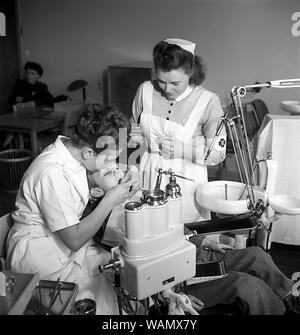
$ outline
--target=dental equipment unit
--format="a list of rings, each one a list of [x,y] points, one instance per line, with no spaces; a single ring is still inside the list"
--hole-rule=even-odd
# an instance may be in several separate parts
[[[187,240],[198,233],[205,235],[208,231],[212,233],[224,229],[220,227],[221,220],[214,223],[210,220],[206,222],[197,222],[190,225],[193,229],[192,233],[185,235],[182,217],[182,196],[180,187],[177,183],[175,173],[170,169],[165,171],[159,168],[155,190],[143,190],[143,195],[140,202],[129,202],[124,206],[125,214],[125,229],[126,233],[122,245],[112,248],[111,253],[112,257],[110,263],[98,267],[100,272],[113,271],[114,275],[115,288],[120,301],[119,306],[120,314],[122,309],[130,313],[130,301],[138,300],[148,307],[146,302],[149,297],[154,298],[159,292],[164,299],[167,295],[166,303],[169,309],[169,314],[181,314],[185,311],[195,315],[195,310],[190,310],[191,304],[187,296],[182,293],[177,293],[172,289],[177,285],[190,282],[196,274],[196,246]],[[232,222],[228,217],[224,222],[224,228],[233,230],[238,229],[254,229],[255,223],[248,214],[239,219],[235,218]],[[159,189],[162,174],[169,174],[169,181],[164,190]],[[226,275],[226,271],[220,263],[216,262],[217,271],[215,275],[219,278]],[[201,272],[207,277],[203,268]],[[217,279],[214,277],[206,280]]]

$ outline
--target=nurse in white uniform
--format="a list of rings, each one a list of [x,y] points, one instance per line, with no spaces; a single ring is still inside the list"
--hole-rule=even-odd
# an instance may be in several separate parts
[[[112,209],[133,195],[139,187],[139,173],[135,169],[130,169],[119,184],[107,192],[97,207],[85,218],[81,218],[89,199],[89,190],[87,178],[87,173],[100,169],[108,169],[110,162],[114,161],[120,148],[128,143],[118,143],[119,128],[131,129],[129,121],[117,111],[111,108],[103,110],[97,105],[91,105],[82,116],[77,126],[78,136],[71,139],[60,135],[55,142],[44,150],[32,163],[24,175],[16,199],[16,209],[12,215],[14,222],[7,241],[7,258],[8,264],[14,272],[27,273],[39,273],[40,279],[47,280],[75,282],[79,285],[79,293],[77,298],[92,298],[96,300],[97,308],[97,314],[118,314],[117,302],[111,279],[107,274],[99,275],[98,266],[107,263],[111,258],[109,253],[92,246],[90,242]],[[106,143],[108,148],[103,150]]]
[[[142,157],[140,166],[142,187],[146,189],[154,189],[157,175],[156,169],[161,168],[165,170],[172,169],[176,174],[195,180],[191,181],[177,178],[177,182],[181,186],[183,197],[183,219],[184,223],[202,220],[210,219],[210,213],[199,206],[195,199],[196,188],[207,181],[207,165],[215,165],[224,160],[226,152],[226,131],[224,127],[214,143],[213,139],[221,119],[223,112],[218,96],[201,86],[205,76],[204,68],[199,57],[194,54],[195,44],[189,41],[180,39],[167,39],[158,43],[153,49],[154,73],[154,80],[142,83],[137,92],[133,103],[132,116],[132,128],[131,137],[133,141],[141,143],[145,140],[147,149]],[[168,176],[163,175],[161,186],[162,189],[168,182]],[[212,142],[214,144],[207,160],[204,160],[205,155]]]

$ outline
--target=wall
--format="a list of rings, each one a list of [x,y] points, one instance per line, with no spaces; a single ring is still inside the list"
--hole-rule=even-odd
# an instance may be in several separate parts
[[[300,37],[294,37],[291,33],[292,22],[291,17],[294,12],[300,11],[299,0],[138,0],[18,0],[20,20],[23,33],[21,39],[22,61],[33,60],[40,62],[45,68],[44,80],[54,94],[66,93],[66,87],[74,79],[82,78],[90,82],[86,93],[90,99],[102,100],[102,73],[108,65],[138,60],[151,60],[151,51],[155,43],[167,37],[179,37],[189,39],[197,43],[197,51],[204,60],[208,69],[207,79],[203,85],[216,92],[221,97],[222,103],[226,103],[232,86],[279,79],[300,77],[299,51],[300,47]],[[299,89],[284,90],[266,89],[256,96],[266,100],[272,113],[280,113],[280,100],[299,99]],[[77,92],[72,95],[74,99],[80,99],[81,95]]]

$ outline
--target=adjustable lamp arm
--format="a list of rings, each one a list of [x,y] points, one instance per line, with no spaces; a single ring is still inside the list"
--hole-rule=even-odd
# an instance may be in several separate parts
[[[268,88],[300,88],[300,78],[295,78],[297,79],[283,79],[271,81],[262,84],[260,83],[256,83],[252,85],[237,86],[233,87],[231,91],[232,95],[237,95],[241,97],[245,96],[248,90],[256,90],[260,91],[260,89],[265,87]]]

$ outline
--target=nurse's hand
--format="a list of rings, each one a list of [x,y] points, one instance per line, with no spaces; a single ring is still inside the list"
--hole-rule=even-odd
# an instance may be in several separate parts
[[[128,145],[130,147],[134,146],[133,145],[132,141],[133,142],[140,144],[144,143],[143,142],[143,134],[142,129],[139,124],[135,123],[131,123],[130,141]]]
[[[183,157],[184,145],[182,142],[172,137],[165,136],[163,137],[157,137],[155,141],[159,145],[160,151],[163,157],[166,159],[182,158]]]
[[[130,196],[131,196],[137,192],[140,188],[140,175],[139,171],[137,167],[133,165],[129,165],[126,173],[123,179],[122,178],[122,183],[125,182],[131,182],[132,184],[130,192]]]

